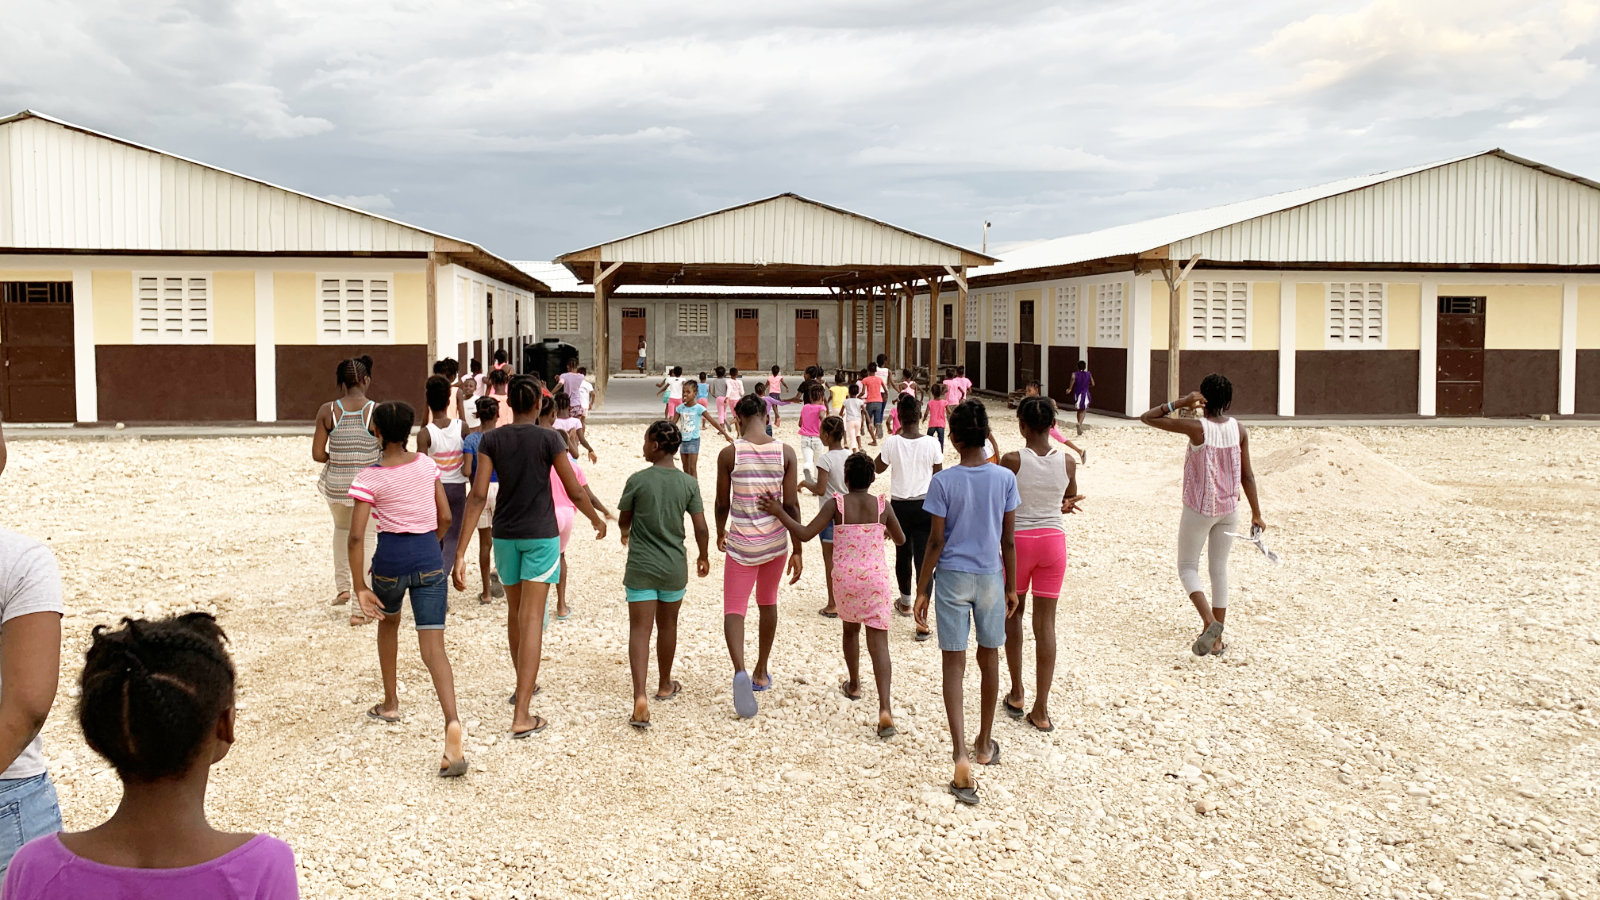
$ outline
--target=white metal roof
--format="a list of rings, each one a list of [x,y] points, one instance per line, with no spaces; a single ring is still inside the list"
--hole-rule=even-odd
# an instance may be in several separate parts
[[[640,284],[625,283],[608,290],[611,295],[719,295],[782,298],[796,296],[804,297],[833,296],[832,292],[824,288],[782,288],[720,285]],[[552,261],[513,261],[514,265],[532,277],[544,283],[554,293],[575,292],[593,296],[593,285],[581,283],[567,267]]]
[[[1026,245],[1008,253],[1001,263],[973,271],[976,278],[1165,250],[1175,259],[1187,259],[1197,252],[1207,261],[1264,261],[1600,265],[1600,184],[1497,150],[1422,165],[1361,176],[1246,201]]]
[[[454,260],[501,278],[527,279],[524,273],[476,244],[193,160],[29,110],[0,119],[0,247],[33,250],[253,253],[449,253]]]

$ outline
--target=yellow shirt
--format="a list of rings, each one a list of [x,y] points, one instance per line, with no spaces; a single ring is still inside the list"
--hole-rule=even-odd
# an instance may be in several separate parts
[[[848,393],[846,386],[836,384],[829,387],[830,395],[829,408],[832,413],[837,414],[842,410],[844,401]]]

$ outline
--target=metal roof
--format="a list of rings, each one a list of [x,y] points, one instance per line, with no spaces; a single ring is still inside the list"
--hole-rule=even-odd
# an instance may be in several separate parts
[[[625,284],[607,290],[612,296],[627,295],[668,296],[681,295],[690,296],[721,295],[778,299],[789,297],[813,298],[835,296],[827,288],[765,288],[731,285]],[[582,283],[566,266],[552,261],[514,261],[514,265],[532,277],[544,283],[553,294],[579,294],[590,297],[594,294],[592,285]]]
[[[1088,263],[1111,258],[1164,253],[1175,244],[1174,256],[1188,257],[1193,250],[1207,259],[1213,258],[1197,238],[1243,224],[1412,176],[1473,160],[1496,158],[1592,189],[1600,189],[1599,183],[1495,149],[1479,153],[1402,169],[1359,176],[1320,185],[1206,209],[1190,211],[1082,234],[1028,244],[1008,253],[1001,263],[976,270],[971,275],[978,278]],[[1228,249],[1242,249],[1240,260],[1278,258],[1270,255],[1249,255],[1256,248],[1236,239],[1227,244]],[[1301,248],[1305,248],[1306,223],[1294,222],[1300,228]],[[1340,258],[1310,261],[1354,261],[1349,255]]]
[[[38,121],[94,140],[75,143],[39,132],[15,132],[0,144],[0,247],[31,250],[52,249],[143,252],[392,253],[439,253],[452,261],[532,291],[546,287],[507,261],[470,242],[188,158],[30,110],[0,118],[0,128]],[[107,144],[153,155],[149,158],[96,151]],[[87,183],[81,169],[92,166]],[[28,216],[16,212],[31,204]]]

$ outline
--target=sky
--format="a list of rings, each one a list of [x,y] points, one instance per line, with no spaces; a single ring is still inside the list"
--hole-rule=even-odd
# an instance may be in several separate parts
[[[1332,4],[1284,0],[1064,2],[922,0],[477,2],[308,0],[59,0],[7,4],[0,28],[0,116],[24,108],[475,242],[508,259],[539,259],[777,193],[794,192],[977,249],[987,220],[992,250],[1493,148],[1600,179],[1600,0],[1378,0]]]

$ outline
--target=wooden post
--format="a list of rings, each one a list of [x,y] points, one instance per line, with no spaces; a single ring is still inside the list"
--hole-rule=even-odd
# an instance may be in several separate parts
[[[839,294],[837,304],[838,308],[837,325],[838,338],[837,342],[836,369],[845,369],[844,361],[845,343],[845,329],[846,311],[844,298],[843,294]]]
[[[430,365],[441,356],[439,352],[437,276],[437,270],[440,254],[430,252],[427,257],[425,272],[425,287],[427,326],[427,351]]]
[[[903,282],[904,300],[897,304],[896,320],[900,330],[900,341],[903,354],[901,365],[903,369],[915,369],[913,327],[915,299],[912,285],[912,281]]]
[[[963,264],[959,270],[955,279],[958,293],[957,301],[952,329],[956,336],[955,357],[955,365],[965,366],[965,344],[967,340],[966,327],[966,313],[968,298],[967,280],[965,276],[966,268]],[[974,373],[967,373],[968,379],[972,378]]]
[[[593,405],[597,408],[604,403],[610,372],[609,358],[611,346],[609,335],[609,288],[607,282],[622,264],[618,261],[605,268],[602,262],[596,261],[593,265],[594,299],[595,389]]]
[[[937,275],[929,281],[930,294],[929,299],[929,334],[928,357],[924,360],[929,372],[929,388],[936,381],[939,364],[940,342],[940,329],[942,325],[942,310],[939,303],[942,283],[942,276]]]
[[[1180,364],[1180,328],[1182,312],[1179,296],[1179,290],[1199,259],[1199,254],[1195,254],[1179,272],[1176,262],[1164,260],[1162,264],[1163,275],[1169,289],[1169,326],[1167,360],[1167,390],[1168,400],[1181,397]]]
[[[861,368],[859,361],[859,324],[861,320],[860,303],[860,294],[852,291],[852,297],[850,321],[850,366],[853,371]]]

